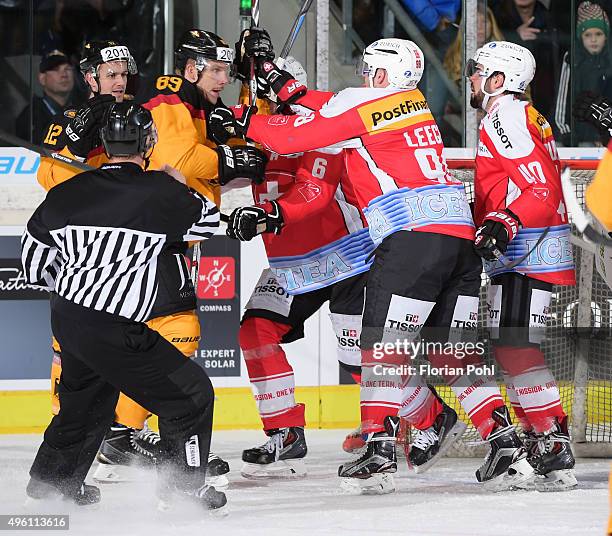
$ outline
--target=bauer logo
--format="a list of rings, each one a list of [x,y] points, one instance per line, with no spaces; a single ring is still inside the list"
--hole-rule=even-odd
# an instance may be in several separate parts
[[[29,183],[36,184],[36,175],[40,162],[39,156],[35,153],[22,148],[12,148],[0,148],[0,176],[3,184],[12,183],[16,183],[20,184]]]
[[[189,438],[185,443],[185,449],[187,465],[191,467],[200,467],[200,459],[199,440],[197,434]]]
[[[201,257],[197,285],[197,297],[200,299],[233,299],[235,295],[235,259],[232,257]]]

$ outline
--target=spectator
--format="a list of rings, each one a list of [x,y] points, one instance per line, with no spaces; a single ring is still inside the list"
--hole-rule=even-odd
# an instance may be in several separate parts
[[[465,80],[463,72],[463,59],[464,55],[463,44],[463,30],[460,26],[458,34],[448,50],[444,58],[444,66],[450,79],[457,84],[461,94],[465,89]],[[463,103],[456,103],[451,99],[447,103],[443,122],[451,128],[443,130],[445,146],[461,146],[463,130]],[[488,41],[505,41],[504,36],[500,29],[490,8],[485,8],[485,2],[478,2],[477,31],[477,44],[478,48]]]
[[[58,50],[54,50],[45,55],[40,62],[38,79],[43,91],[43,97],[33,96],[31,105],[26,106],[17,118],[16,123],[16,132],[19,137],[25,140],[30,140],[36,144],[41,144],[46,133],[44,131],[53,116],[61,111],[65,107],[70,104],[71,93],[74,87],[74,70],[67,56]]]
[[[449,48],[444,58],[444,66],[451,79],[462,87],[464,78],[463,71],[463,63],[462,59],[464,55],[463,46],[463,31],[461,27],[455,39]],[[486,8],[486,17],[484,10],[479,8],[477,20],[477,46],[480,47],[485,43],[491,41],[502,41],[506,40],[498,25],[494,15],[490,8]]]
[[[461,5],[461,0],[401,0],[401,2],[414,19],[428,32],[439,31],[443,31],[452,23],[456,21]]]
[[[458,30],[456,22],[461,9],[461,0],[401,0],[403,6],[423,32],[426,39],[432,46],[441,63],[449,47],[456,37]],[[430,62],[423,76],[420,87],[424,92],[430,109],[437,121],[441,121],[449,94],[444,78],[446,73],[437,71]],[[396,31],[396,37],[413,39],[413,36],[406,36],[403,31]],[[444,132],[445,125],[440,125]]]
[[[561,54],[560,55],[558,31],[553,21],[551,14],[542,3],[536,0],[501,0],[493,10],[500,27],[507,40],[516,43],[529,49],[535,57],[537,67],[536,74],[531,84],[531,95],[534,106],[552,122],[553,108],[553,99],[551,99],[551,90],[559,78]]]
[[[565,145],[600,145],[598,131],[590,124],[577,122],[574,127],[573,139],[571,139],[570,116],[571,94],[577,95],[584,91],[590,91],[602,95],[607,101],[612,100],[612,61],[609,43],[610,25],[608,16],[601,6],[590,1],[584,1],[578,5],[576,20],[577,24],[576,31],[575,62],[572,67],[570,53],[566,52],[563,59],[555,110],[555,122],[561,143]]]

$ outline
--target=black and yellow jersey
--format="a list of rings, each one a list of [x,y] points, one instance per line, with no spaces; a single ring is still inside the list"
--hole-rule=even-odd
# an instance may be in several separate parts
[[[158,77],[138,94],[137,100],[151,112],[157,129],[158,139],[150,159],[150,168],[158,169],[167,164],[179,170],[187,178],[187,185],[220,205],[220,188],[218,182],[218,157],[215,149],[217,145],[206,137],[206,114],[211,112],[214,107],[223,103],[213,105],[208,102],[195,84],[178,75],[164,75]]]
[[[54,116],[46,129],[43,141],[43,146],[51,151],[59,153],[72,159],[76,159],[67,146],[67,137],[65,133],[65,129],[70,120],[74,117],[77,111],[75,108],[69,108]],[[37,180],[46,191],[48,191],[55,186],[71,178],[76,174],[82,171],[59,160],[47,157],[42,157],[37,174]],[[100,140],[98,139],[94,144],[94,148],[87,156],[86,163],[92,167],[96,168],[109,161],[104,151]]]

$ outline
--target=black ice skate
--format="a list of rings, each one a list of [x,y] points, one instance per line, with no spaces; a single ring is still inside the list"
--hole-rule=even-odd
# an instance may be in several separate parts
[[[96,482],[103,483],[133,481],[139,479],[139,468],[155,465],[161,453],[159,446],[159,435],[145,426],[144,430],[138,430],[114,423],[104,438],[97,455],[98,466],[93,477]]]
[[[141,468],[155,466],[162,455],[159,434],[149,428],[147,423],[141,431],[115,423],[106,435],[97,455],[99,465],[95,472],[93,477],[96,482],[103,483],[137,481],[142,479]],[[229,472],[229,464],[218,456],[209,452],[206,482],[219,488],[225,488],[229,485],[229,481],[225,475]]]
[[[534,481],[536,491],[562,491],[570,489],[578,485],[573,469],[575,461],[570,445],[570,439],[567,427],[567,417],[560,422],[555,422],[553,427],[549,432],[534,434],[529,440],[533,446],[530,450],[529,462],[535,471],[536,477]]]
[[[99,503],[101,499],[100,491],[98,487],[83,483],[76,493],[72,493],[69,495],[64,494],[59,488],[49,483],[31,477],[26,488],[26,492],[28,499],[26,502],[27,505],[35,504],[39,501],[67,500],[73,502],[79,506],[85,506]]]
[[[307,448],[303,427],[292,427],[288,428],[266,430],[266,433],[269,437],[268,441],[259,447],[244,450],[242,454],[243,466],[240,473],[245,477],[254,479],[279,478],[301,478],[306,476],[306,469],[303,459],[307,453]]]
[[[410,448],[408,455],[409,462],[414,469],[415,473],[423,473],[440,460],[455,442],[462,436],[468,426],[458,419],[457,413],[450,407],[443,403],[443,407],[442,411],[436,418],[433,425],[424,430],[418,430],[417,434]]]
[[[490,449],[482,465],[476,472],[477,481],[484,483],[484,487],[491,491],[501,491],[522,488],[528,489],[533,487],[534,470],[527,460],[527,451],[517,434],[511,422],[508,409],[504,406],[493,410],[492,417],[496,424],[486,440],[490,443]]]
[[[370,434],[367,440],[364,451],[354,459],[340,466],[337,474],[343,479],[341,486],[345,491],[353,493],[379,494],[395,492],[395,485],[391,474],[397,472],[396,439],[399,426],[399,417],[386,417],[384,423],[385,431]]]
[[[227,515],[226,507],[227,499],[225,493],[219,491],[213,486],[207,484],[193,491],[189,490],[179,490],[176,486],[170,485],[161,477],[158,483],[157,493],[158,497],[158,510],[163,511],[168,511],[172,509],[174,504],[174,495],[186,496],[191,500],[202,505],[204,509],[209,511],[215,515]]]

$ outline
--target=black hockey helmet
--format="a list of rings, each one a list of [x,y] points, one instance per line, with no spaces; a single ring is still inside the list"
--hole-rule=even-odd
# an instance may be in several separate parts
[[[100,134],[105,151],[108,156],[128,156],[139,155],[144,158],[148,158],[157,140],[157,135],[151,112],[134,102],[113,103],[106,114],[104,125],[101,129]]]
[[[222,38],[211,32],[195,29],[184,32],[178,42],[175,52],[175,67],[182,73],[184,70],[188,59],[194,59],[199,74],[206,65],[207,60],[219,61],[233,66],[234,56],[234,49],[230,47]]]
[[[106,40],[102,41],[92,41],[85,43],[81,56],[79,67],[83,75],[89,71],[97,78],[97,67],[102,64],[113,61],[126,61],[129,74],[134,75],[138,72],[136,63],[127,46],[118,44],[115,41]]]

